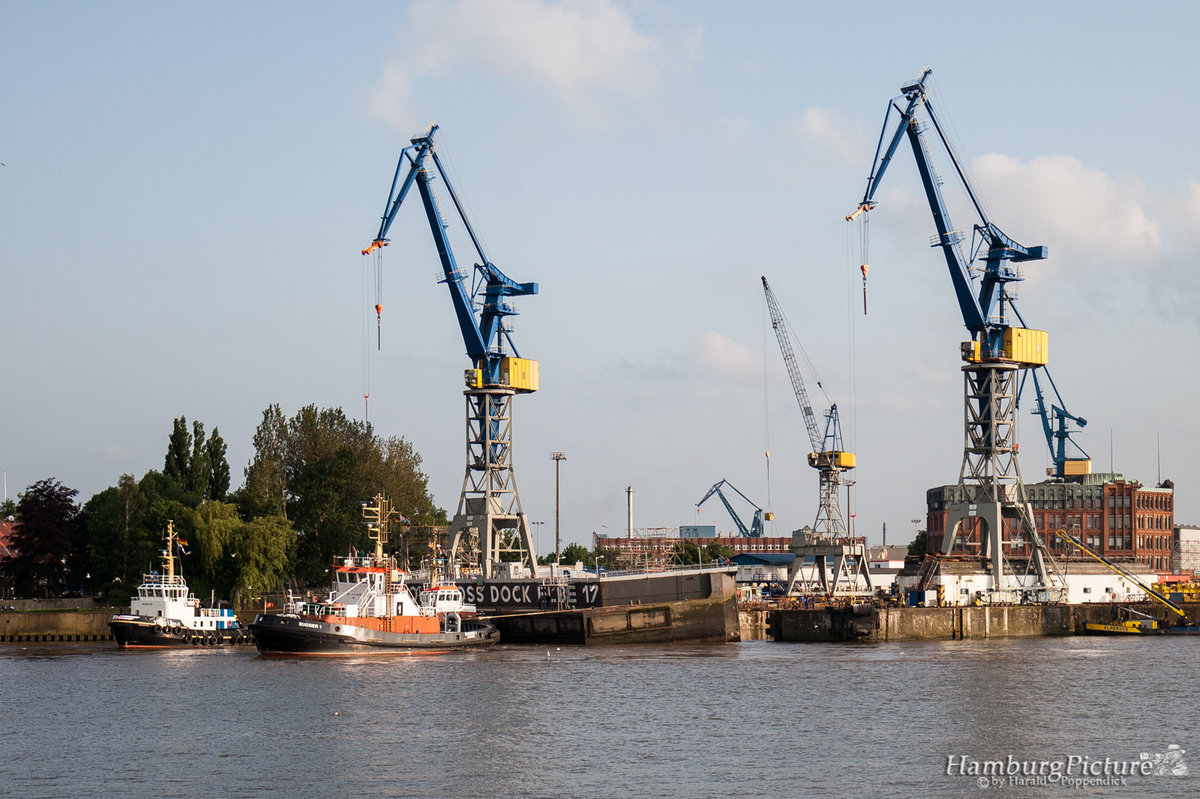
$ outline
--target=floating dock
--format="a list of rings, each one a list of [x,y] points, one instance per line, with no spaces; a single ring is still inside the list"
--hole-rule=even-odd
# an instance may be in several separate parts
[[[550,585],[537,581],[459,582],[469,599],[473,594],[481,614],[499,628],[502,643],[590,645],[679,642],[729,642],[741,640],[733,569],[678,570],[607,576],[602,579],[586,578]]]

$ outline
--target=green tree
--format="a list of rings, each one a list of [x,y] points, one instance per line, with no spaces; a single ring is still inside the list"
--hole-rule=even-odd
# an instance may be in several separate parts
[[[196,506],[205,499],[224,499],[229,483],[229,467],[225,457],[226,448],[216,429],[212,439],[206,439],[204,425],[199,421],[193,421],[192,432],[188,431],[186,417],[181,416],[174,420],[162,474],[193,499],[191,505]]]
[[[908,550],[906,560],[920,560],[927,552],[927,530],[919,530],[916,534],[913,540],[908,546]]]
[[[672,559],[677,563],[684,565],[696,564],[700,562],[700,549],[696,543],[687,540],[675,542],[673,550]]]
[[[242,520],[235,505],[208,500],[195,512],[195,555],[206,582],[217,593],[232,600],[235,606],[243,606],[252,593],[275,590],[283,585],[289,572],[296,541],[295,531],[290,522],[282,516],[256,517],[249,521]]]
[[[226,444],[219,433],[219,429],[214,427],[213,432],[207,443],[207,457],[210,467],[207,489],[205,496],[213,500],[224,501],[229,491],[231,476],[229,465],[226,456],[227,449]]]
[[[186,417],[180,416],[173,421],[173,429],[168,442],[168,448],[162,473],[169,479],[181,486],[186,485],[186,481],[190,473],[190,458],[192,446],[192,439],[187,427]]]
[[[143,526],[142,515],[148,501],[141,487],[130,474],[120,476],[117,486],[108,488],[96,494],[84,505],[83,512],[88,542],[89,568],[92,587],[102,592],[112,604],[124,605],[137,585],[142,568],[154,559],[157,535]]]
[[[21,595],[46,597],[82,592],[87,568],[86,538],[79,519],[79,509],[74,500],[78,492],[49,477],[37,482],[21,493],[16,508],[16,521],[12,538],[13,555],[10,564],[15,590]]]
[[[17,508],[16,502],[10,498],[5,498],[0,504],[0,520],[15,519]]]
[[[705,545],[705,560],[714,562],[721,559],[728,559],[733,557],[734,551],[732,547],[715,542]]]
[[[198,420],[193,422],[192,448],[187,467],[187,477],[185,485],[188,492],[201,497],[205,496],[210,482],[211,466],[209,462],[209,453],[206,443],[204,425]]]
[[[238,492],[237,501],[244,515],[250,516],[279,514],[287,517],[288,487],[287,483],[288,437],[287,422],[277,403],[264,410],[262,420],[256,430],[252,441],[255,453],[250,465],[245,468],[245,484]]]
[[[290,569],[290,564],[297,540],[296,531],[284,516],[275,515],[255,518],[243,524],[235,544],[237,574],[232,596],[236,606],[243,607],[254,595],[277,590],[283,586]]]
[[[426,476],[420,471],[420,458],[409,442],[399,438],[379,439],[367,424],[347,418],[342,410],[307,406],[286,420],[277,404],[267,408],[254,437],[255,455],[246,470],[246,483],[234,497],[244,519],[279,515],[291,521],[296,532],[294,568],[297,578],[307,583],[324,581],[327,567],[336,555],[370,547],[360,503],[382,492],[397,510],[416,525],[446,524],[445,511],[436,507],[428,492]]]
[[[587,548],[580,544],[576,543],[571,543],[564,547],[559,562],[565,564],[572,565],[577,562],[582,562],[585,566],[590,567],[595,566],[595,559],[593,555]]]

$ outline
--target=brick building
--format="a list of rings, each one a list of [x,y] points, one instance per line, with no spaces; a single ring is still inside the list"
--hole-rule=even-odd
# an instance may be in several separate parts
[[[1030,505],[1038,533],[1056,556],[1065,556],[1072,547],[1054,535],[1055,530],[1064,529],[1107,557],[1139,561],[1158,572],[1172,572],[1175,543],[1173,484],[1169,481],[1151,488],[1114,473],[1095,473],[1056,481],[1026,484],[1026,498]],[[940,486],[927,491],[927,551],[940,553],[948,515],[948,506],[958,499],[959,486]],[[957,535],[950,555],[973,556],[980,554],[981,541],[980,528],[964,525]],[[1030,554],[1030,542],[1016,535],[1011,527],[1003,533],[1006,557],[1025,558]]]

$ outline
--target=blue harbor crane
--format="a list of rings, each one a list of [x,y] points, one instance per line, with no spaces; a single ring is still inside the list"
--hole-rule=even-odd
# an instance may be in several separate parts
[[[725,479],[723,479],[711,487],[702,499],[696,503],[697,509],[715,494],[721,501],[737,528],[741,537],[761,537],[763,533],[763,524],[764,518],[770,522],[774,515],[768,512],[764,514],[764,510],[751,500],[742,492]],[[753,507],[754,511],[751,523],[748,527],[739,516],[722,490],[725,485]]]
[[[1026,328],[1014,304],[1011,285],[1023,279],[1017,265],[1047,258],[1047,247],[1021,245],[1002,231],[988,216],[931,103],[927,86],[932,70],[926,66],[915,80],[902,86],[900,96],[890,100],[863,199],[846,219],[851,221],[876,208],[875,194],[903,136],[909,139],[937,232],[931,245],[942,250],[962,317],[973,338],[961,345],[966,409],[964,459],[953,501],[948,503],[948,518],[940,551],[948,556],[963,532],[978,532],[997,600],[1026,599],[1064,590],[1061,579],[1033,523],[1018,466],[1015,411],[1019,395],[1016,376],[1025,370],[1046,368],[1048,344],[1047,332]],[[977,215],[968,246],[966,235],[952,224],[942,192],[943,178],[937,173],[927,129],[931,124]],[[1023,548],[1031,542],[1023,574],[1005,556]],[[1067,419],[1081,420],[1064,412],[1059,417],[1065,439]],[[1049,425],[1048,409],[1039,401],[1045,425]],[[888,136],[893,112],[898,118]],[[1057,462],[1056,472],[1063,473],[1063,462]]]
[[[512,466],[512,396],[537,391],[539,382],[538,361],[520,357],[505,320],[518,313],[510,298],[538,294],[538,283],[520,283],[509,278],[489,260],[439,157],[434,139],[438,126],[433,124],[425,134],[415,137],[401,152],[377,234],[362,254],[379,256],[389,243],[388,232],[414,183],[418,189],[441,264],[442,282],[446,284],[471,367],[466,370],[467,462],[460,502],[451,526],[451,557],[465,566],[477,566],[489,577],[499,562],[515,554],[532,569],[536,569],[536,553],[528,519],[522,509]],[[440,178],[479,258],[469,275],[457,265],[433,183]],[[383,301],[377,296],[376,311],[380,315]]]
[[[1046,259],[1049,250],[1044,246],[1023,246],[1008,236],[991,220],[949,140],[930,100],[926,84],[933,70],[925,66],[916,80],[901,87],[902,96],[890,100],[863,199],[847,218],[848,222],[877,207],[874,197],[903,136],[908,137],[938,234],[930,242],[943,252],[963,320],[973,339],[962,344],[962,357],[966,362],[1008,361],[1032,372],[1036,381],[1039,370],[1052,385],[1047,365],[1048,339],[1046,332],[1027,328],[1016,307],[1010,284],[1024,280],[1016,264]],[[944,181],[937,171],[922,113],[933,127],[979,218],[973,226],[969,249],[964,253],[965,233],[952,225],[941,189]],[[1056,477],[1090,472],[1090,459],[1070,438],[1069,422],[1074,421],[1081,427],[1087,423],[1065,410],[1060,396],[1057,415],[1039,401],[1033,412],[1041,417],[1044,427],[1058,426],[1055,435],[1047,437]],[[1065,455],[1067,442],[1084,457],[1069,458]],[[887,130],[894,111],[898,119],[889,139]]]

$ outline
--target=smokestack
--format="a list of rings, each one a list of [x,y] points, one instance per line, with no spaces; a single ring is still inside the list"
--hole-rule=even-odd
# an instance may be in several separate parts
[[[632,486],[628,486],[626,491],[627,495],[627,538],[633,539],[633,532],[634,528],[633,523],[633,496],[634,490]]]
[[[886,533],[887,527],[886,522],[882,522],[882,535],[883,539],[882,543],[886,548]]]

